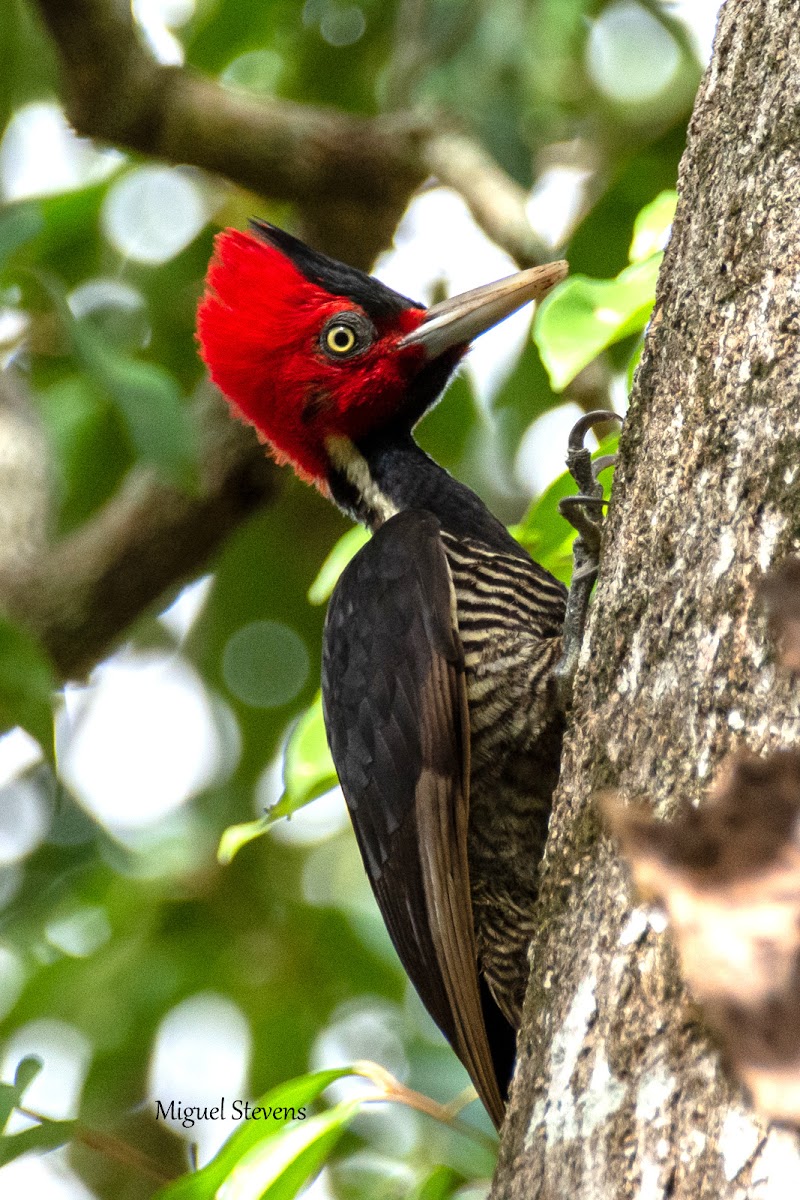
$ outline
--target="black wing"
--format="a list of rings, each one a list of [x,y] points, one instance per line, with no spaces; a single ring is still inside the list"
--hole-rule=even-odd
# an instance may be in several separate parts
[[[464,1064],[495,1124],[502,1122],[503,1105],[481,1005],[467,859],[467,826],[469,802],[469,728],[462,649],[456,626],[454,591],[436,517],[413,509],[397,515],[384,524],[344,571],[328,607],[323,650],[323,702],[328,739],[368,875],[396,950],[422,1000]]]

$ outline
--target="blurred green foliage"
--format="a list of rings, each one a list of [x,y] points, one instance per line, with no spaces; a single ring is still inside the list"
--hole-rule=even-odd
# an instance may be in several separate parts
[[[166,1177],[181,1176],[163,1198],[211,1196],[228,1179],[226,1196],[293,1196],[324,1161],[332,1196],[444,1200],[490,1175],[493,1157],[483,1143],[417,1112],[395,1106],[383,1124],[346,1097],[319,1111],[320,1079],[307,1073],[324,1062],[380,1056],[409,1086],[446,1104],[469,1083],[407,984],[366,887],[352,835],[340,820],[305,825],[303,813],[277,823],[329,787],[334,778],[322,735],[318,691],[324,600],[360,538],[319,494],[288,478],[279,502],[236,532],[218,556],[200,612],[185,635],[151,615],[130,632],[132,652],[176,658],[192,666],[218,727],[222,763],[184,805],[143,829],[112,827],[44,761],[26,766],[6,795],[35,797],[40,828],[26,851],[0,869],[0,1009],[8,1079],[35,1022],[60,1022],[61,1036],[89,1044],[88,1068],[80,1093],[80,1122],[119,1146],[136,1146]],[[340,0],[199,0],[189,22],[176,32],[190,66],[252,93],[366,113],[411,103],[460,121],[527,188],[552,161],[577,162],[589,171],[581,214],[563,249],[573,275],[543,308],[534,333],[488,407],[463,373],[418,430],[424,448],[487,498],[532,553],[562,579],[568,575],[570,536],[556,505],[572,486],[563,476],[532,502],[513,472],[520,439],[533,422],[571,397],[559,394],[589,362],[600,362],[602,389],[627,370],[650,310],[662,234],[666,229],[688,112],[700,69],[678,27],[664,14],[664,32],[680,49],[678,70],[659,98],[621,104],[602,92],[587,66],[587,38],[610,5],[599,0],[436,0],[422,5]],[[206,216],[199,234],[161,262],[126,256],[108,235],[106,217],[117,183],[142,165],[128,157],[108,167],[103,178],[38,198],[9,200],[0,207],[0,315],[12,330],[0,350],[32,395],[53,456],[53,536],[68,534],[91,520],[136,465],[147,464],[191,488],[197,453],[188,402],[205,385],[194,342],[194,312],[217,224],[246,215],[255,200],[192,174]],[[242,1096],[303,1094],[316,1115],[297,1125],[243,1126],[203,1170],[188,1175],[185,1144],[145,1106],[156,1035],[175,1006],[212,992],[241,1012],[253,1038]],[[58,97],[54,55],[30,0],[0,0],[0,125],[26,104]],[[52,754],[52,673],[30,637],[5,623],[0,626],[0,716],[5,728],[20,724]],[[292,641],[297,677],[268,705],[237,677],[235,645],[267,628]],[[88,1150],[76,1139],[69,1161],[97,1196],[133,1200],[154,1194],[156,1183],[122,1155]],[[46,1122],[2,1139],[6,1159],[27,1145],[51,1146],[74,1132],[62,1122]],[[0,1090],[4,1118],[19,1103],[25,1078]],[[80,724],[59,701],[60,743]],[[474,1105],[463,1118],[488,1138],[489,1124]],[[269,215],[291,226],[293,214],[266,201]],[[86,304],[84,285],[101,281],[100,300]],[[108,282],[124,284],[133,300],[124,305]],[[12,171],[0,150],[0,181]]]
[[[611,280],[593,280],[581,275],[573,274],[544,299],[537,312],[534,337],[554,391],[561,392],[589,363],[610,346],[644,330],[653,308],[656,282],[663,255],[660,248],[668,234],[677,201],[676,192],[663,192],[637,215],[630,250],[631,264]]]

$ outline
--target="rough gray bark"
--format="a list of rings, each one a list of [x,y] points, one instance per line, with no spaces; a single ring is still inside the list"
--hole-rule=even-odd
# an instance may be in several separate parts
[[[637,904],[613,844],[601,833],[594,796],[611,787],[627,798],[650,797],[659,815],[669,815],[683,798],[700,805],[724,755],[743,746],[760,753],[800,741],[800,687],[778,669],[755,588],[766,568],[797,548],[800,522],[800,14],[799,0],[728,0],[720,19],[713,59],[698,96],[680,176],[681,197],[622,444],[599,584],[578,679],[575,710],[544,868],[537,941],[513,1095],[492,1200],[607,1198],[750,1200],[800,1195],[800,1152],[793,1132],[767,1128],[728,1076],[680,979],[664,922]]]

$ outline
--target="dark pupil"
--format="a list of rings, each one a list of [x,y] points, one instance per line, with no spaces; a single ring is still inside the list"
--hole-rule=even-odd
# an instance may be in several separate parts
[[[334,342],[338,349],[347,349],[350,344],[350,335],[348,331],[344,329],[337,329],[334,334]]]

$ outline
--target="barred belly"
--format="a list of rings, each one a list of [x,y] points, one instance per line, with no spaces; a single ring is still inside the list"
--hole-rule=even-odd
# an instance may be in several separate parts
[[[497,1004],[515,1028],[519,1025],[528,974],[527,950],[532,936],[532,914],[537,888],[538,867],[546,838],[552,794],[557,782],[564,720],[555,697],[552,671],[560,655],[565,602],[564,587],[530,560],[444,534],[443,539],[455,590],[458,626],[464,650],[470,721],[470,809],[468,835],[470,878],[479,964]]]

